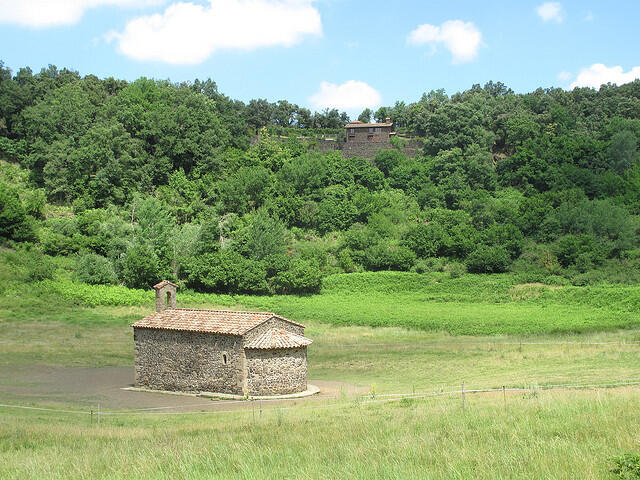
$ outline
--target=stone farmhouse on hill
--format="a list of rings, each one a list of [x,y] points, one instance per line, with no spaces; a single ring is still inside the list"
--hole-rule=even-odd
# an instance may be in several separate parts
[[[307,346],[313,342],[304,336],[305,326],[272,313],[176,308],[176,285],[165,280],[154,286],[156,293],[156,312],[131,325],[134,330],[136,387],[167,391],[210,392],[243,395],[272,395],[302,392],[307,389]]]
[[[389,143],[391,136],[395,135],[394,125],[388,116],[385,123],[364,123],[356,120],[345,125],[346,131],[346,143]]]

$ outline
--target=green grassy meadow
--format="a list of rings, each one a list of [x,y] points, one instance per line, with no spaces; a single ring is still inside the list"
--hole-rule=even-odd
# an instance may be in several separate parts
[[[306,334],[315,341],[309,348],[309,378],[361,386],[377,395],[373,398],[358,398],[348,389],[333,398],[312,404],[297,401],[284,408],[267,407],[260,417],[252,409],[221,413],[133,414],[126,412],[103,417],[100,428],[85,415],[0,408],[0,478],[437,478],[611,478],[614,459],[626,453],[639,453],[640,387],[569,390],[541,390],[545,385],[600,383],[640,380],[640,315],[640,286],[557,287],[521,284],[511,275],[451,277],[440,274],[377,273],[330,276],[321,294],[313,296],[234,296],[178,292],[179,307],[268,309],[308,325]],[[89,367],[133,365],[133,345],[130,324],[153,310],[153,293],[122,288],[82,285],[61,274],[55,281],[23,282],[17,279],[4,282],[0,298],[0,369],[9,370],[30,366]],[[527,387],[529,391],[468,395],[464,412],[459,393],[423,399],[380,402],[383,394],[458,390],[464,381],[466,388]],[[40,394],[15,396],[9,388],[0,388],[0,403],[86,411],[89,403]]]

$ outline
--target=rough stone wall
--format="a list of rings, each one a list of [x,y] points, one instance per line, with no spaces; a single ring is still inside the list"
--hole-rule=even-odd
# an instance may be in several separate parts
[[[344,157],[348,158],[355,157],[370,159],[374,158],[377,152],[381,150],[394,148],[389,141],[371,142],[366,141],[362,142],[350,142],[330,140],[313,140],[308,150],[316,150],[325,153],[335,151],[341,151]],[[413,158],[422,154],[423,144],[421,140],[412,138],[401,150],[406,157]],[[286,141],[280,138],[279,141]]]
[[[246,354],[248,378],[247,378],[248,395],[267,395],[297,393],[307,389],[307,349],[304,347],[296,349],[262,350],[247,349]]]
[[[277,318],[272,318],[248,331],[244,336],[244,345],[247,345],[267,331],[273,328],[279,328],[300,335],[304,335],[304,328]]]
[[[371,127],[375,130],[371,133],[368,127],[353,127],[346,129],[346,133],[347,143],[365,143],[374,142],[389,143],[390,134],[392,131],[392,127]],[[355,132],[351,134],[350,129]],[[380,130],[376,132],[376,128]]]
[[[368,142],[349,142],[342,144],[341,152],[345,158],[358,157],[369,159],[374,158],[377,153],[382,150],[393,149],[393,147],[390,142],[386,141],[374,142]]]
[[[245,365],[246,360],[242,343],[242,337],[237,336],[138,328],[134,328],[136,386],[153,389],[175,391],[200,391],[243,394]],[[226,355],[227,362],[225,365],[223,355]]]
[[[319,142],[313,148],[324,153],[334,151],[341,151],[344,158],[359,157],[369,159],[373,159],[380,150],[394,149],[390,142],[337,142],[328,140],[323,142]],[[410,140],[406,146],[400,150],[408,157],[414,158],[422,153],[422,144],[418,141],[414,140]]]

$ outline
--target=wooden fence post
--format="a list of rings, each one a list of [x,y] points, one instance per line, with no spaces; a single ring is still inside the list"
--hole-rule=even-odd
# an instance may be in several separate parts
[[[466,400],[465,397],[465,384],[466,383],[462,382],[462,406],[463,412],[465,409]]]

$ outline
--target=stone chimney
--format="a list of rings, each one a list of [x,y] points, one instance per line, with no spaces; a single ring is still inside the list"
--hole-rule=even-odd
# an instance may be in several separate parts
[[[388,115],[386,118],[386,121],[387,123],[391,123],[391,119]]]
[[[153,286],[156,292],[156,311],[161,312],[167,309],[176,309],[176,299],[177,285],[166,280],[164,280]]]

